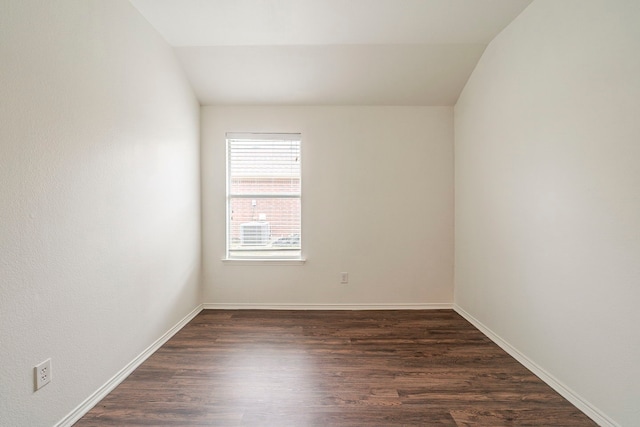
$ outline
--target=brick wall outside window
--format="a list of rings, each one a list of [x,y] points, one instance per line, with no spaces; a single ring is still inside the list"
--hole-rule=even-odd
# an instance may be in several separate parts
[[[294,234],[300,234],[299,214],[300,210],[300,198],[234,198],[231,204],[231,237],[232,243],[240,242],[240,226],[244,223],[259,221],[269,222],[271,234],[271,241],[284,237],[288,237]],[[293,193],[300,194],[300,180],[296,178],[247,177],[245,178],[234,178],[231,183],[231,194],[262,194]]]

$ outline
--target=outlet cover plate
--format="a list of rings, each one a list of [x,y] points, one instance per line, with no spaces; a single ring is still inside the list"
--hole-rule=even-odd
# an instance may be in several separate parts
[[[35,366],[34,370],[35,378],[35,390],[38,390],[47,384],[51,381],[52,374],[51,369],[51,359],[48,359]]]

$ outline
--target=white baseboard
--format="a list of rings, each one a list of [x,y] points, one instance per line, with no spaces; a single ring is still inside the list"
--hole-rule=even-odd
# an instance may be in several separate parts
[[[249,303],[203,303],[203,309],[225,309],[229,310],[248,309],[271,310],[423,310],[446,309],[453,309],[453,303],[408,303],[386,304],[310,304],[288,303],[273,304]]]
[[[621,427],[615,422],[576,393],[556,378],[519,351],[473,316],[456,304],[454,304],[453,309],[505,351],[537,376],[599,425],[603,427]]]
[[[55,427],[70,427],[97,404],[123,381],[141,364],[189,322],[203,309],[203,305],[199,305],[146,349],[135,358],[84,401],[71,412],[55,425]]]

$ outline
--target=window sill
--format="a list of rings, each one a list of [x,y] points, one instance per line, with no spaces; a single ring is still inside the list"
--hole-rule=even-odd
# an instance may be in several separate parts
[[[302,265],[306,263],[306,259],[257,259],[229,258],[223,258],[221,261],[225,264],[258,266],[265,265]]]

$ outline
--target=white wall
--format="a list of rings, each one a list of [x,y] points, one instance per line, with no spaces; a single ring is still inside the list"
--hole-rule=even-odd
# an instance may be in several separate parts
[[[635,0],[537,0],[489,45],[455,107],[456,211],[455,303],[588,403],[621,426],[640,425],[640,309],[640,112],[640,3]]]
[[[452,107],[202,107],[203,226],[203,258],[204,302],[218,304],[290,305],[361,304],[385,306],[416,304],[452,303],[453,247],[453,130]],[[303,265],[237,265],[220,261],[225,256],[225,135],[226,131],[245,132],[301,132],[303,140],[303,251],[308,261]],[[340,285],[340,271],[350,273],[349,285]]]
[[[127,0],[102,0],[86,1],[0,0],[0,347],[0,426],[49,426],[55,424],[199,304],[199,106],[170,49]],[[47,358],[52,358],[53,381],[37,392],[33,392],[33,366]]]

